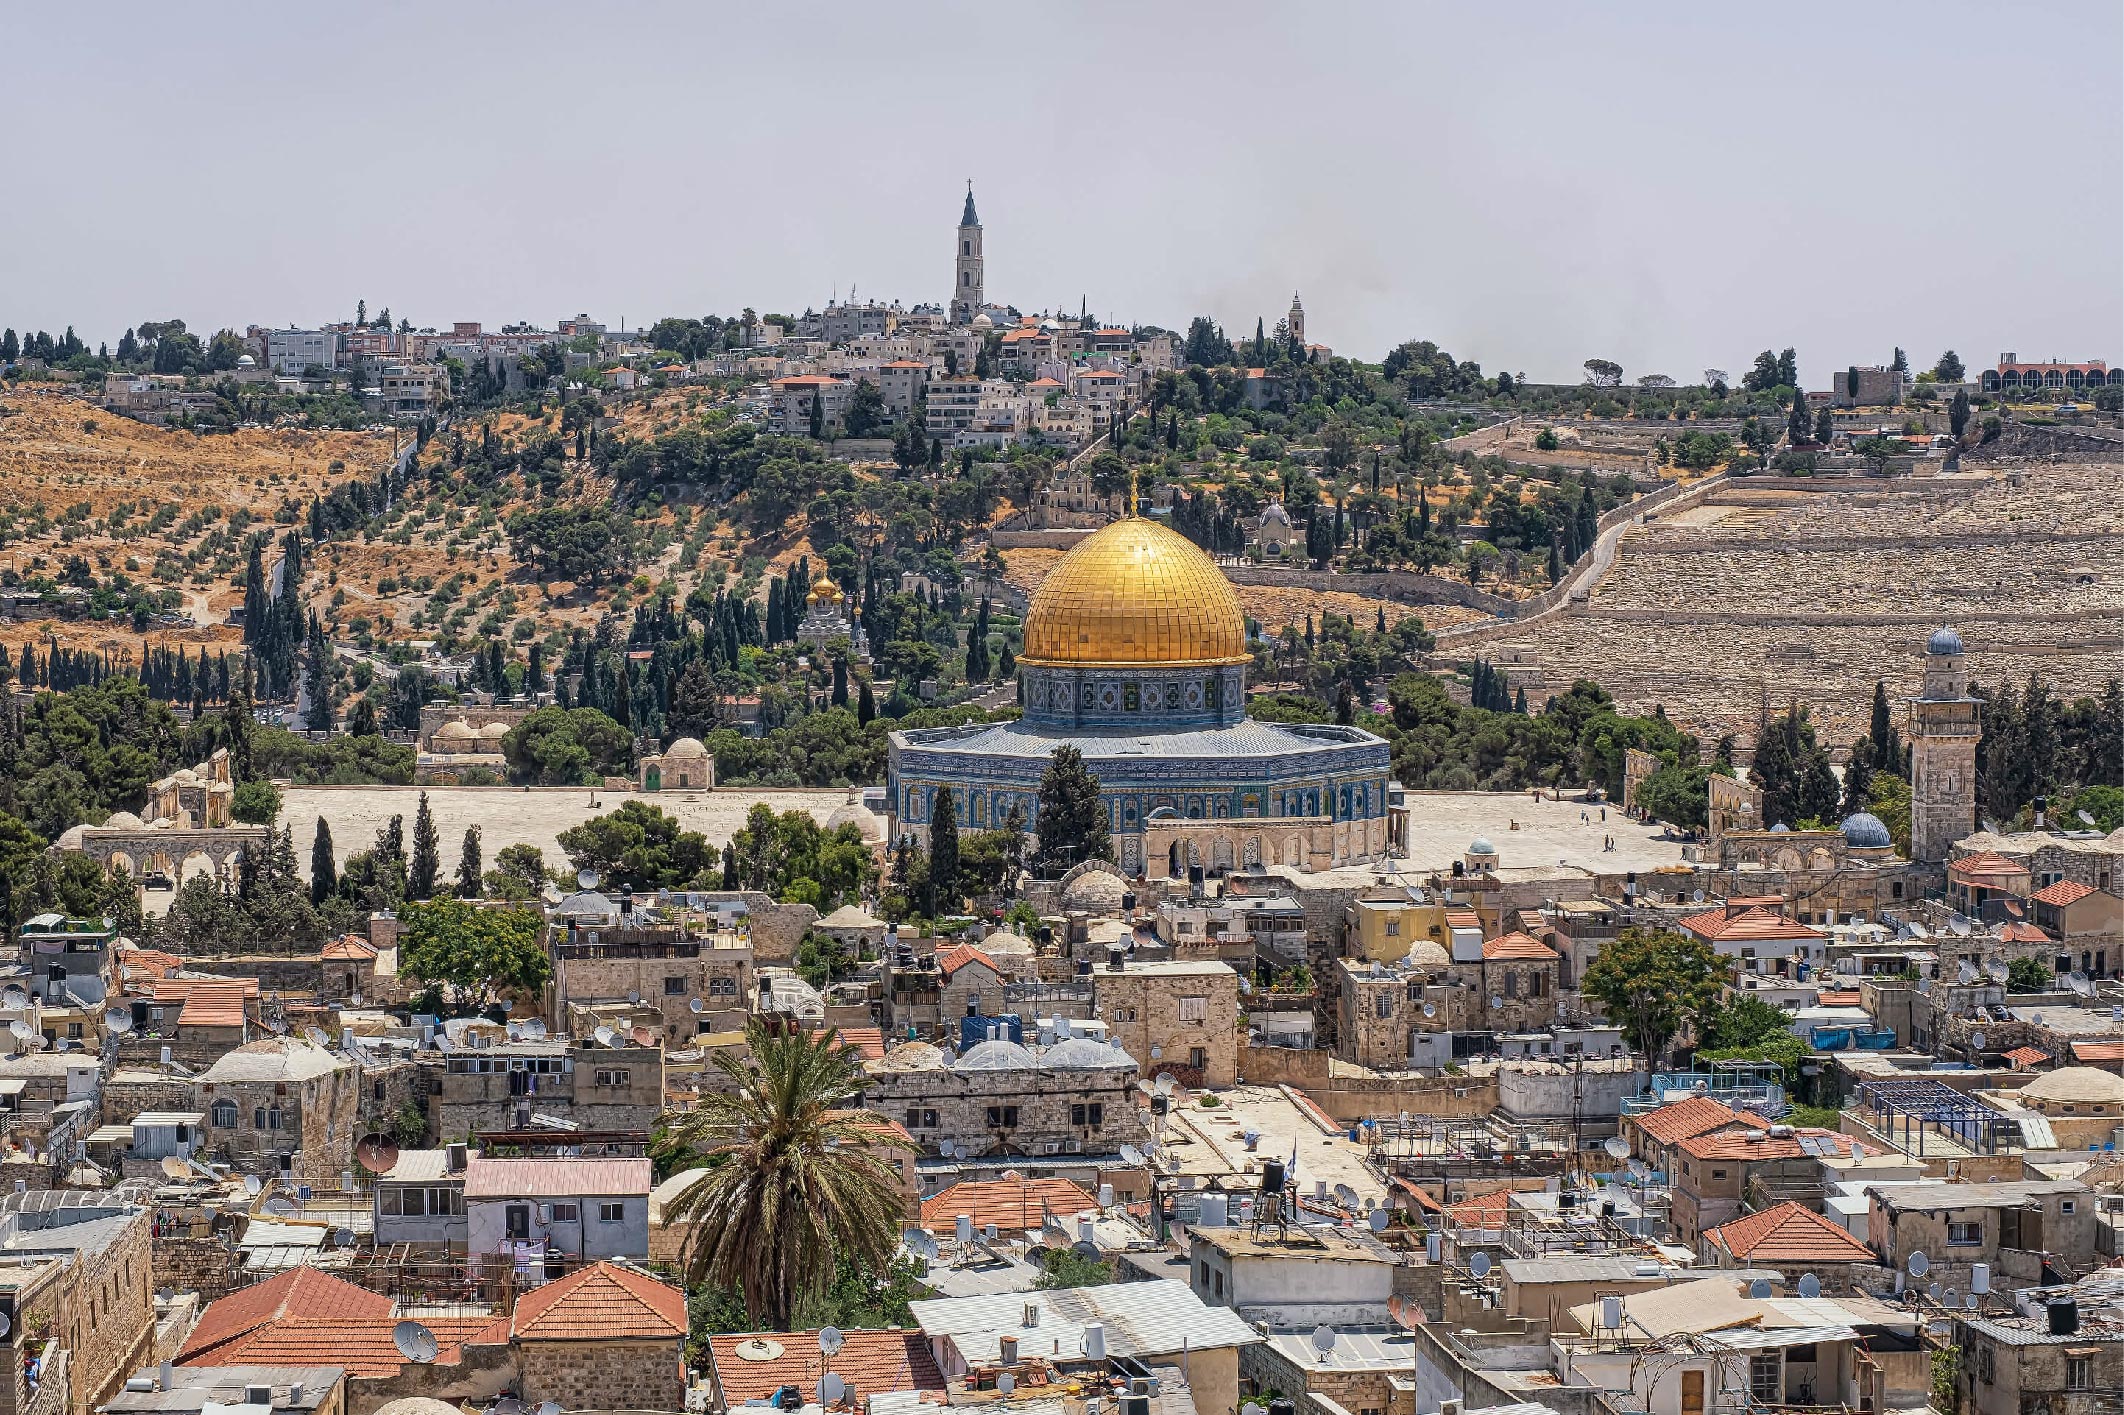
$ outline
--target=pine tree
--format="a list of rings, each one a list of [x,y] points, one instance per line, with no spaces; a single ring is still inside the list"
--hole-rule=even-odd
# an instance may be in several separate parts
[[[333,841],[328,823],[321,815],[316,824],[312,848],[310,898],[313,905],[320,904],[337,891],[337,875]]]
[[[961,901],[957,891],[959,863],[959,842],[955,803],[950,786],[939,786],[934,796],[929,834],[929,880],[932,916],[957,912]]]
[[[459,898],[474,899],[482,896],[482,844],[480,827],[475,824],[467,827],[463,837],[456,879],[456,893]]]
[[[1806,395],[1802,390],[1794,389],[1788,422],[1788,438],[1794,446],[1809,441],[1812,425],[1807,408]]]
[[[427,900],[435,895],[440,873],[439,838],[426,792],[422,792],[419,798],[414,826],[411,855],[408,866],[407,892],[410,899]]]

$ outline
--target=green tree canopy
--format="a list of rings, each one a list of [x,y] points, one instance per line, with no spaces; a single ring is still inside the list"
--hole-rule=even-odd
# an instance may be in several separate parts
[[[1583,991],[1603,1004],[1610,1018],[1621,1024],[1631,1045],[1656,1063],[1674,1037],[1689,1023],[1715,1005],[1726,970],[1708,944],[1680,932],[1631,927],[1607,944],[1587,969],[1583,979]]]
[[[561,832],[557,840],[578,870],[596,870],[606,888],[627,890],[687,887],[720,861],[699,832],[681,830],[676,819],[647,803],[632,799],[617,809]]]
[[[447,987],[461,1004],[484,1009],[511,991],[537,992],[551,977],[551,961],[543,941],[543,916],[535,909],[489,907],[446,897],[404,906],[400,950],[401,968],[417,981]]]

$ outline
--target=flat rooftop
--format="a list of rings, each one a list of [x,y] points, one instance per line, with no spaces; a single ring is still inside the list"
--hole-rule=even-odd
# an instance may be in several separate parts
[[[1498,877],[1506,882],[1554,873],[1559,865],[1598,874],[1646,871],[1682,863],[1682,840],[1662,838],[1663,828],[1632,822],[1614,805],[1589,805],[1570,798],[1533,800],[1527,792],[1446,792],[1408,791],[1405,796],[1409,814],[1409,847],[1403,870],[1448,872],[1479,836],[1496,847]],[[1603,842],[1612,838],[1616,849],[1607,851]]]
[[[1240,1086],[1216,1094],[1223,1104],[1210,1110],[1191,1105],[1176,1108],[1168,1122],[1162,1154],[1177,1173],[1211,1176],[1257,1173],[1261,1160],[1273,1158],[1288,1162],[1295,1152],[1298,1164],[1292,1181],[1301,1197],[1312,1196],[1318,1181],[1325,1181],[1330,1195],[1338,1185],[1346,1184],[1361,1197],[1384,1203],[1386,1187],[1365,1164],[1366,1147],[1349,1141],[1343,1132],[1328,1133],[1302,1108],[1276,1087]],[[1258,1133],[1256,1148],[1248,1151],[1243,1134],[1250,1129]]]

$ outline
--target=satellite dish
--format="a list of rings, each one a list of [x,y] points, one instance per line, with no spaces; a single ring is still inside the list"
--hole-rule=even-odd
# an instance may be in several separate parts
[[[547,1028],[542,1019],[534,1018],[523,1023],[523,1030],[527,1038],[531,1040],[543,1040],[547,1035]]]
[[[628,998],[630,1005],[640,1005],[642,1001],[642,994],[638,991],[629,991]]]
[[[1703,903],[1706,897],[1705,893],[1702,889],[1698,889],[1693,892],[1692,901],[1698,903]]]
[[[845,1381],[838,1375],[828,1371],[821,1377],[818,1388],[820,1397],[823,1402],[829,1404],[837,1403],[845,1393]]]
[[[2076,817],[2083,825],[2092,828],[2098,828],[2098,822],[2084,809],[2076,810]]]
[[[1620,1136],[1616,1136],[1609,1139],[1603,1143],[1603,1149],[1611,1158],[1621,1161],[1626,1161],[1629,1157],[1629,1143]]]
[[[267,1200],[263,1206],[265,1212],[269,1215],[276,1217],[283,1217],[297,1212],[297,1205],[284,1197],[276,1196]]]
[[[418,1321],[406,1320],[396,1324],[393,1333],[394,1345],[401,1355],[414,1364],[428,1364],[433,1362],[439,1354],[439,1343],[430,1330]]]
[[[935,1237],[926,1230],[918,1228],[910,1228],[903,1234],[902,1245],[908,1252],[926,1262],[933,1261],[940,1255],[940,1247]]]
[[[1367,1224],[1371,1231],[1376,1234],[1383,1233],[1389,1225],[1388,1210],[1381,1208],[1374,1208],[1367,1217]]]
[[[27,1021],[20,1019],[9,1022],[9,1030],[13,1037],[24,1042],[28,1042],[34,1039],[37,1034]]]
[[[1749,1290],[1749,1297],[1759,1300],[1768,1299],[1772,1294],[1772,1285],[1767,1279],[1757,1278],[1751,1282]]]
[[[1930,1284],[1927,1290],[1928,1297],[1936,1303],[1942,1301],[1943,1291],[1942,1284],[1935,1282]]]
[[[1163,1051],[1162,1046],[1158,1045],[1153,1045],[1150,1051],[1151,1059],[1156,1060],[1162,1059]]]
[[[1811,1273],[1803,1275],[1799,1282],[1797,1290],[1800,1297],[1807,1299],[1811,1299],[1819,1297],[1822,1291],[1822,1284],[1816,1275]]]
[[[190,1173],[189,1167],[184,1160],[175,1156],[165,1157],[161,1162],[161,1169],[165,1176],[174,1179],[181,1179],[189,1177]]]
[[[821,1353],[829,1357],[838,1353],[845,1343],[845,1336],[841,1330],[832,1326],[825,1326],[818,1333],[817,1340]]]
[[[610,1048],[615,1048],[619,1046],[618,1035],[610,1026],[600,1025],[595,1028],[593,1035],[595,1039],[600,1045]]]
[[[995,1387],[999,1394],[1008,1395],[1015,1389],[1015,1376],[1010,1371],[1003,1371],[996,1376]]]
[[[263,1181],[256,1175],[246,1175],[244,1179],[244,1187],[247,1194],[254,1197],[263,1189]]]
[[[373,1174],[382,1175],[395,1166],[400,1154],[399,1147],[382,1133],[377,1132],[363,1136],[356,1148],[356,1159],[363,1169]]]
[[[0,1336],[6,1336],[11,1329],[12,1323],[8,1316],[4,1313],[0,1313]]]
[[[1501,1010],[1503,1006],[1503,999],[1501,995],[1493,994],[1490,999],[1490,1006],[1492,1010]]]
[[[323,1049],[330,1049],[330,1036],[320,1028],[314,1026],[307,1029],[305,1034],[308,1041],[313,1045]]]
[[[1908,1273],[1913,1277],[1923,1278],[1930,1269],[1930,1261],[1922,1251],[1914,1251],[1908,1257],[1906,1264]]]
[[[578,872],[576,877],[578,885],[585,891],[596,889],[600,881],[600,877],[595,870],[585,869]]]
[[[1119,1149],[1119,1156],[1127,1166],[1138,1167],[1144,1163],[1144,1155],[1134,1145],[1124,1144]]]
[[[1987,1040],[1985,1032],[1976,1031],[1971,1034],[1970,1040],[1973,1049],[1979,1052],[1985,1050]]]
[[[631,1036],[633,1041],[636,1045],[646,1047],[654,1046],[657,1040],[656,1033],[649,1026],[643,1025],[633,1028]]]
[[[689,998],[688,1008],[691,1013],[698,1015],[705,1011],[705,1005],[702,999],[698,997]]]
[[[105,1012],[103,1019],[106,1032],[115,1035],[121,1035],[130,1031],[132,1026],[132,1017],[129,1009],[121,1007],[112,1007]]]
[[[332,1235],[334,1244],[341,1247],[350,1247],[356,1242],[356,1236],[351,1228],[339,1227],[334,1230]]]
[[[1478,1251],[1472,1257],[1469,1264],[1470,1270],[1477,1279],[1485,1278],[1491,1270],[1491,1260],[1487,1253]]]
[[[1178,1084],[1175,1077],[1170,1072],[1163,1072],[1157,1076],[1154,1084],[1157,1094],[1164,1096],[1170,1096]]]
[[[1360,1200],[1358,1194],[1350,1185],[1343,1183],[1334,1186],[1333,1193],[1338,1204],[1345,1208],[1353,1210],[1359,1208]]]
[[[1311,1343],[1322,1356],[1326,1357],[1336,1345],[1337,1337],[1333,1329],[1323,1324],[1315,1328],[1310,1337]]]
[[[1435,1004],[1427,1001],[1423,1005],[1423,1015],[1427,1017],[1435,1017],[1436,1013]]]

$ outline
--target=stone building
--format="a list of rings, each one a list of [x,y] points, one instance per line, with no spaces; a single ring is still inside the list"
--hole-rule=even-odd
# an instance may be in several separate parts
[[[643,756],[637,764],[638,788],[646,793],[667,790],[712,790],[715,785],[715,760],[700,740],[689,735],[677,739],[661,752]]]
[[[957,325],[970,324],[985,305],[985,279],[982,243],[983,229],[976,211],[971,181],[969,181],[962,216],[956,233],[953,288],[949,306],[950,323]]]
[[[1780,1126],[1766,1131],[1740,1124],[1719,1131],[1684,1138],[1677,1142],[1675,1168],[1670,1173],[1670,1223],[1674,1242],[1694,1250],[1704,1232],[1741,1216],[1752,1185],[1775,1192],[1786,1186],[1820,1188],[1823,1157],[1851,1155],[1854,1142],[1849,1137],[1818,1130],[1806,1131],[1804,1146],[1793,1127]]]
[[[508,732],[537,709],[532,705],[434,704],[421,708],[416,744],[416,784],[454,784],[463,780],[466,772],[477,767],[500,781],[508,771],[502,743]]]
[[[450,1050],[433,1104],[436,1133],[445,1141],[466,1140],[487,1133],[531,1129],[543,1116],[592,1131],[648,1132],[663,1107],[663,1048],[630,1043],[608,1047],[594,1040],[556,1039],[455,1046]]]
[[[1884,1275],[1873,1252],[1860,1240],[1833,1221],[1795,1201],[1786,1201],[1703,1232],[1699,1241],[1699,1257],[1706,1265],[1723,1269],[1773,1269],[1787,1274],[1812,1273],[1829,1292],[1843,1292],[1877,1284]]]
[[[221,1057],[195,1081],[191,1108],[205,1113],[204,1148],[247,1170],[276,1166],[306,1177],[335,1177],[348,1166],[355,1145],[360,1073],[351,1062],[306,1041],[277,1037],[245,1044]]]
[[[1927,640],[1923,684],[1919,697],[1909,701],[1907,734],[1911,751],[1911,856],[1920,863],[1934,864],[1947,861],[1955,844],[1971,833],[1975,826],[1976,752],[1980,732],[1979,701],[1969,695],[1962,639],[1952,628],[1942,626]]]
[[[1084,1037],[1075,1037],[1038,1050],[1007,1040],[981,1041],[955,1058],[924,1042],[904,1043],[869,1063],[863,1106],[900,1122],[925,1153],[936,1153],[946,1139],[969,1151],[968,1157],[1009,1156],[1105,1155],[1142,1140],[1147,1133],[1135,1090],[1140,1071],[1137,1061],[1116,1046]]]
[[[54,1338],[66,1354],[57,1369],[66,1404],[49,1408],[87,1415],[119,1389],[128,1375],[149,1359],[155,1318],[151,1248],[152,1215],[142,1190],[103,1192],[51,1190],[0,1195],[0,1245],[16,1265],[12,1328],[1,1341],[15,1346],[16,1412],[25,1412],[24,1357],[41,1337]],[[43,1376],[50,1380],[54,1370],[48,1354]],[[0,1279],[0,1295],[6,1295],[6,1279]]]
[[[650,924],[624,927],[563,927],[552,934],[554,973],[550,984],[554,1017],[567,1017],[570,1007],[634,1000],[658,1014],[665,1043],[685,1046],[700,1032],[726,1029],[725,1024],[747,1011],[753,988],[753,951],[749,938],[724,930],[694,937],[681,925]]]
[[[815,652],[823,651],[837,641],[847,641],[855,658],[867,661],[867,634],[851,617],[841,587],[828,575],[822,573],[809,589],[806,614],[796,629],[797,640]]]
[[[1931,1279],[1967,1291],[1972,1265],[1987,1264],[1997,1288],[2041,1283],[2050,1259],[2077,1271],[2097,1263],[2098,1203],[2094,1193],[2077,1180],[2026,1180],[2004,1182],[1883,1186],[1871,1190],[1865,1241],[1888,1267],[1906,1268],[1909,1254],[1923,1250],[1931,1264]]]
[[[652,1162],[646,1158],[493,1158],[470,1154],[462,1179],[466,1249],[473,1253],[495,1253],[520,1242],[579,1261],[619,1258],[645,1261],[649,1250],[649,1198],[652,1185]]]
[[[1402,1070],[1414,1065],[1433,1066],[1493,1051],[1499,1036],[1545,1030],[1555,1022],[1559,1007],[1561,956],[1540,941],[1518,931],[1483,941],[1468,911],[1448,909],[1446,923],[1452,942],[1451,952],[1428,937],[1416,936],[1401,959],[1389,962],[1352,958],[1335,959],[1331,975],[1335,1012],[1336,1048],[1342,1059],[1377,1069]],[[1382,929],[1394,919],[1369,917],[1365,922]]]
[[[1417,1388],[1410,1375],[1419,1365],[1414,1336],[1386,1325],[1376,1316],[1354,1325],[1335,1325],[1333,1349],[1323,1353],[1313,1342],[1311,1330],[1271,1330],[1262,1342],[1241,1349],[1240,1372],[1243,1389],[1260,1404],[1271,1391],[1291,1396],[1302,1415],[1418,1415]],[[1520,1407],[1520,1415],[1532,1415],[1533,1407]]]
[[[555,1401],[564,1409],[679,1411],[687,1408],[684,1349],[689,1329],[685,1293],[632,1268],[602,1261],[521,1295],[506,1322],[507,1342],[514,1349],[521,1378],[520,1396],[527,1402]]]
[[[1394,1258],[1384,1246],[1328,1225],[1295,1226],[1285,1231],[1258,1230],[1252,1226],[1197,1226],[1189,1229],[1192,1290],[1206,1304],[1229,1307],[1248,1320],[1289,1327],[1381,1320],[1394,1291]]]
[[[1098,1015],[1107,1023],[1111,1040],[1149,1073],[1169,1072],[1189,1087],[1225,1088],[1235,1083],[1238,1038],[1239,976],[1227,963],[1211,961],[1123,962],[1097,967],[1091,977]]]
[[[2050,1294],[2025,1314],[2018,1310],[1982,1314],[1951,1313],[1950,1348],[1961,1354],[1954,1368],[1955,1408],[1967,1415],[2023,1415],[2040,1410],[2072,1415],[2106,1408],[2124,1385],[2124,1327],[2103,1314],[2110,1299],[2109,1284],[2098,1277],[2082,1289]],[[2060,1334],[2052,1324],[2049,1303],[2071,1303],[2074,1329]]]

